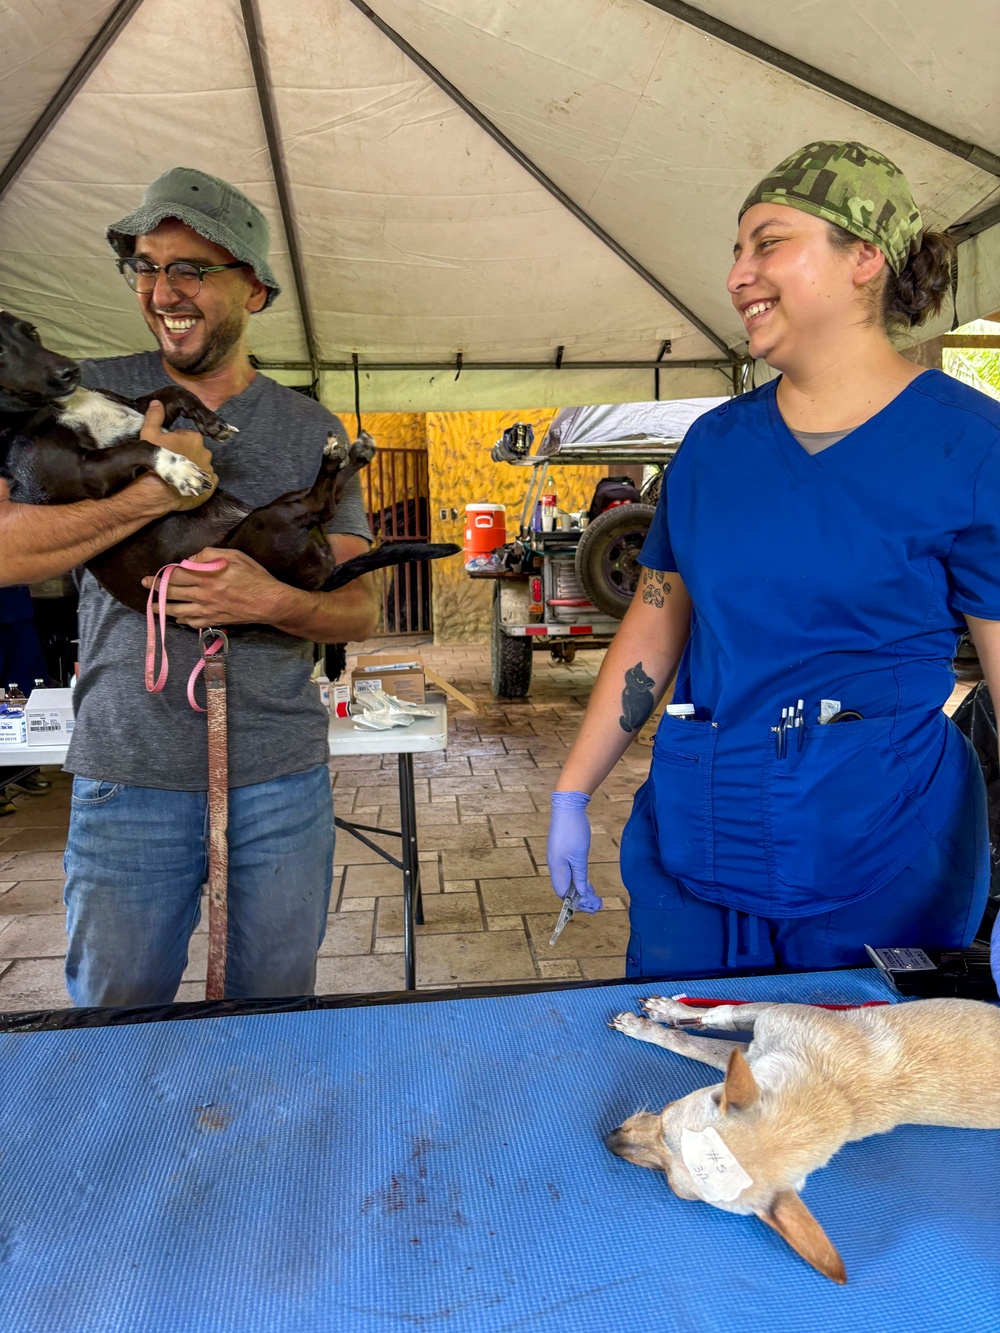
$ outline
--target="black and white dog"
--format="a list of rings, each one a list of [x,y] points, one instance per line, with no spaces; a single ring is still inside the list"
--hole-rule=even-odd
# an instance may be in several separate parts
[[[13,502],[33,504],[57,504],[108,497],[145,472],[154,472],[184,496],[201,495],[211,484],[210,478],[186,457],[138,438],[148,404],[155,399],[163,403],[167,430],[182,415],[205,435],[220,441],[230,438],[234,430],[186,390],[173,385],[132,402],[108,391],[84,389],[76,363],[43,347],[33,326],[7,312],[0,310],[0,476],[8,482]],[[310,591],[330,591],[371,570],[412,561],[438,559],[461,549],[451,544],[389,543],[337,566],[322,528],[335,511],[348,480],[371,461],[376,445],[365,432],[348,449],[331,434],[313,487],[289,493],[256,510],[219,489],[198,509],[168,513],[88,562],[87,567],[107,590],[125,605],[142,612],[147,602],[141,579],[208,546],[241,550],[282,581]]]

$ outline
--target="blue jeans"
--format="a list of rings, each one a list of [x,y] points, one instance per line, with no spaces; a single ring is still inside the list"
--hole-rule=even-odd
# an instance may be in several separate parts
[[[207,793],[152,789],[76,777],[73,782],[72,811],[65,858],[68,949],[66,960],[66,987],[75,1006],[123,1006],[164,1004],[173,1001],[188,961],[188,944],[200,918],[200,896],[209,871]],[[229,851],[227,997],[240,998],[310,994],[315,986],[316,956],[324,935],[331,888],[334,844],[333,810],[328,768],[323,764],[305,772],[229,791],[228,830]]]

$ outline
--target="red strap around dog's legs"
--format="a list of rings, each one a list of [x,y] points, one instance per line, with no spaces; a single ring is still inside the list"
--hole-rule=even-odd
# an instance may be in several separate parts
[[[727,1005],[736,1006],[752,1003],[763,1003],[767,1001],[743,1001],[713,998],[695,997],[684,995],[676,995],[669,997],[690,1007],[709,1008],[719,1007]],[[887,1005],[893,1003],[888,1000],[876,1000],[857,1004],[808,1004],[808,1007],[818,1007],[829,1010],[849,1010]],[[795,1000],[788,1003],[800,1003]]]

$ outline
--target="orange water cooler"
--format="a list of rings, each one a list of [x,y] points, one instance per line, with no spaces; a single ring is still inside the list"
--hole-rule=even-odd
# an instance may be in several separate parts
[[[480,556],[487,556],[506,542],[506,529],[505,506],[501,504],[491,503],[466,504],[466,513],[464,543],[464,559],[466,563]]]

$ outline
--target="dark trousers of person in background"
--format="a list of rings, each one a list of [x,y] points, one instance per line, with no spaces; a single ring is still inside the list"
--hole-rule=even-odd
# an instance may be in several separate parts
[[[30,693],[36,679],[48,680],[48,672],[33,618],[32,600],[28,588],[24,586],[0,588],[0,687],[5,688],[15,683],[26,697]]]
[[[31,596],[26,586],[0,588],[0,689],[16,685],[25,696],[29,695],[37,678],[47,682],[48,672],[33,617]],[[5,780],[24,770],[23,765],[18,769],[0,767],[0,815],[16,813],[16,808],[9,798]],[[36,777],[28,776],[18,780],[18,789],[40,795],[52,784]]]

